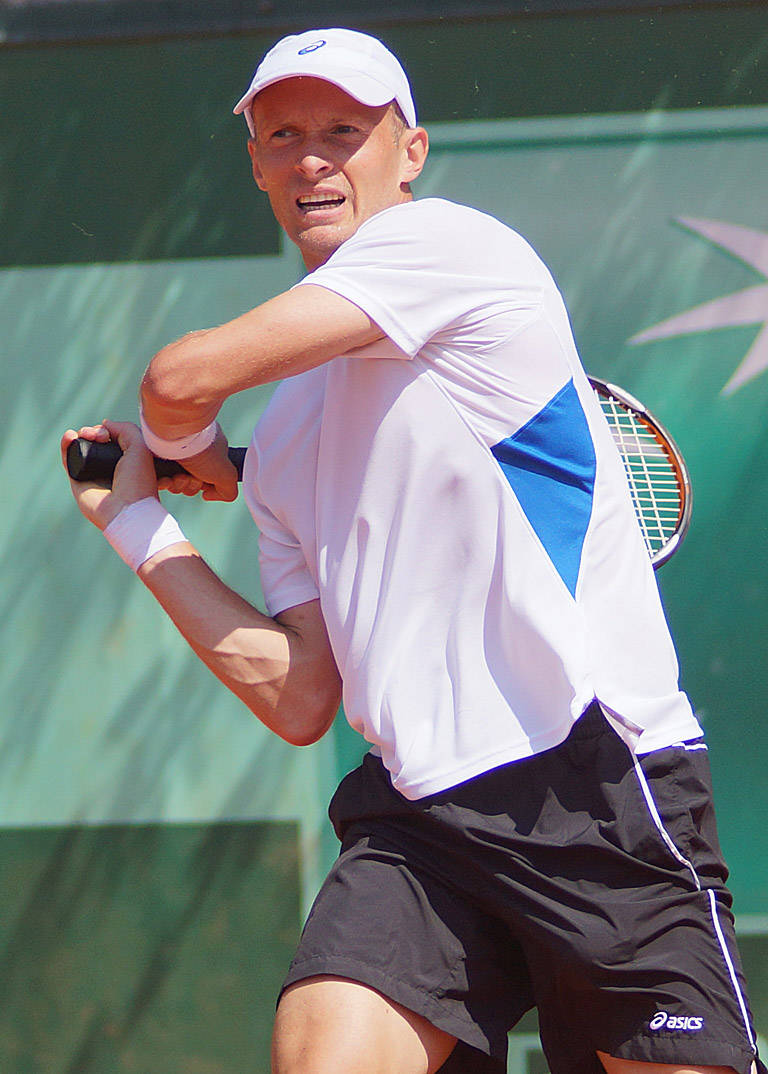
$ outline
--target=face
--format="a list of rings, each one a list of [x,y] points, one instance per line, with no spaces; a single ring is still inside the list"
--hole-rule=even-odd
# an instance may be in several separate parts
[[[268,195],[276,219],[299,248],[309,271],[319,266],[374,213],[412,198],[407,186],[420,173],[427,151],[427,135],[420,127],[410,130],[396,123],[393,106],[366,107],[332,84],[318,78],[290,78],[269,86],[257,95],[252,108],[256,135],[248,142],[256,184]]]

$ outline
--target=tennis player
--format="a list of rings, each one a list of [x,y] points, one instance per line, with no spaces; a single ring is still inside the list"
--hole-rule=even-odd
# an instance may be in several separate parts
[[[679,684],[676,657],[618,456],[577,355],[562,300],[546,268],[521,236],[477,210],[438,199],[413,200],[411,185],[424,167],[428,147],[402,66],[379,41],[347,29],[324,29],[285,38],[266,55],[235,111],[246,117],[254,178],[309,270],[299,285],[222,326],[186,336],[155,355],[141,385],[143,428],[109,421],[80,431],[91,439],[117,438],[124,451],[112,491],[72,485],[80,508],[138,573],[201,659],[267,726],[292,744],[312,743],[328,731],[342,693],[346,718],[372,745],[362,765],[342,780],[329,809],[342,849],[309,917],[277,1008],[273,1061],[275,1074],[503,1074],[508,1030],[534,1006],[552,1074],[762,1071],[734,936],[726,869],[718,846],[703,733]],[[183,460],[193,476],[174,481],[173,489],[229,501],[238,491],[216,415],[228,395],[277,379],[281,381],[253,436],[245,464],[244,494],[258,528],[266,615],[224,586],[160,504],[149,452]]]

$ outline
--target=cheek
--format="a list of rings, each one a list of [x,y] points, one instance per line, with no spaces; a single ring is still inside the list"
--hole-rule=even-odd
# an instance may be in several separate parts
[[[384,144],[377,145],[361,162],[363,166],[361,173],[363,180],[371,193],[386,199],[399,189],[401,178],[401,165],[400,156],[394,148],[391,138]],[[371,181],[371,176],[376,176],[376,181]]]
[[[254,144],[252,140],[249,140],[247,147],[250,160],[252,176],[255,182],[260,186],[260,168],[257,159]]]
[[[254,155],[252,158],[252,173],[254,181],[260,190],[268,193],[271,187],[275,187],[275,183],[270,181],[270,170],[264,167],[263,163],[259,162]]]
[[[249,143],[249,150],[251,161],[251,168],[253,179],[260,190],[267,193],[272,189],[277,190],[281,184],[279,173],[278,162],[270,158],[270,154],[265,154],[263,149],[258,150],[253,143]]]
[[[292,206],[286,201],[285,197],[281,198],[279,191],[271,190],[273,191],[267,191],[267,195],[274,217],[280,225],[287,227],[290,221],[290,213],[289,211]]]
[[[280,180],[271,172],[266,172],[254,170],[254,178],[259,189],[266,194],[275,215],[279,217],[284,215],[286,206],[292,201],[292,195],[288,195],[288,187],[286,183]]]

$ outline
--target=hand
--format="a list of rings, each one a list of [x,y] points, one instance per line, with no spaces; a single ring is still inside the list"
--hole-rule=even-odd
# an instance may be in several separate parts
[[[192,477],[188,479],[184,474],[162,483],[161,487],[171,491],[192,495],[201,489],[203,500],[232,502],[238,497],[238,484],[237,471],[228,456],[228,440],[218,424],[215,440],[207,449],[197,455],[184,459],[181,464]]]
[[[78,432],[67,430],[61,440],[62,463],[67,470],[66,455],[69,444],[79,436],[92,441],[105,442],[116,439],[124,454],[117,464],[111,490],[92,483],[69,480],[73,495],[82,514],[102,531],[128,504],[151,496],[158,497],[158,488],[152,456],[145,445],[138,427],[131,423],[104,421],[99,425],[81,428]]]

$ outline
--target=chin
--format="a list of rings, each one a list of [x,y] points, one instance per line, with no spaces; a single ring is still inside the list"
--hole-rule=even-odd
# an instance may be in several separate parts
[[[303,234],[295,240],[307,266],[311,270],[325,263],[331,256],[354,231],[335,232],[326,235],[314,234],[310,231]]]

